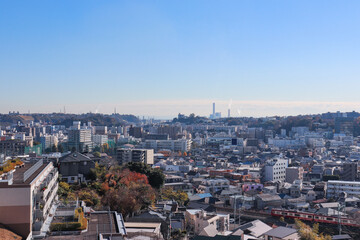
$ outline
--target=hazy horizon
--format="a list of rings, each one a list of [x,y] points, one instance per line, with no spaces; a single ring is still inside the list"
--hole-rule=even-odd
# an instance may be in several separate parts
[[[208,117],[212,112],[212,101],[208,100],[189,100],[187,101],[169,102],[165,103],[150,101],[139,103],[127,103],[115,105],[105,104],[78,106],[74,109],[72,106],[58,106],[57,111],[56,108],[51,109],[51,106],[47,106],[48,110],[44,111],[22,110],[12,109],[6,112],[1,112],[4,114],[15,111],[22,114],[33,113],[64,113],[64,107],[67,114],[73,114],[97,113],[106,114],[111,114],[115,112],[121,114],[130,114],[141,117],[160,119],[171,119],[177,116],[179,113],[187,115],[194,113],[195,115]],[[229,106],[230,106],[231,117],[260,117],[287,116],[308,115],[339,111],[344,112],[358,111],[359,103],[333,102],[276,102],[254,101],[216,101],[216,112],[221,112],[223,117],[227,117]],[[155,115],[150,113],[155,112],[165,112],[170,115]],[[141,112],[137,107],[138,104],[142,106],[140,110],[147,109],[149,110]],[[84,111],[76,111],[77,107],[81,107]],[[285,111],[291,114],[280,114]],[[277,111],[279,113],[272,114]]]

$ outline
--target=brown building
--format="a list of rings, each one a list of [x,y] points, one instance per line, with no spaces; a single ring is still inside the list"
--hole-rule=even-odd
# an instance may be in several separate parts
[[[142,133],[143,131],[142,127],[137,127],[131,126],[129,130],[129,135],[134,137],[136,138],[140,138],[142,137]]]
[[[21,236],[25,239],[30,238],[35,235],[40,235],[44,230],[43,226],[45,221],[49,215],[54,202],[57,198],[58,182],[58,172],[51,162],[47,163],[43,163],[43,159],[33,164],[29,163],[24,164],[15,169],[1,175],[0,176],[0,223],[7,227],[8,229]]]

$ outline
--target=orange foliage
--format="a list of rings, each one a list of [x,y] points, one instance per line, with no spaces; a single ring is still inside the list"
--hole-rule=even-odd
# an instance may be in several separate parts
[[[121,178],[119,182],[127,186],[134,183],[141,184],[148,184],[148,179],[146,175],[140,173],[129,171],[131,170],[126,169],[122,171],[120,175]]]
[[[110,189],[109,184],[107,182],[103,182],[105,183],[102,183],[101,187],[102,191],[106,192],[107,191]]]
[[[155,191],[149,184],[147,176],[141,173],[133,172],[128,169],[122,170],[114,170],[110,173],[105,176],[105,181],[101,184],[101,188],[104,193],[102,200],[103,205],[111,206],[109,207],[113,210],[116,210],[122,213],[126,216],[133,213],[138,211],[152,204],[155,200]]]

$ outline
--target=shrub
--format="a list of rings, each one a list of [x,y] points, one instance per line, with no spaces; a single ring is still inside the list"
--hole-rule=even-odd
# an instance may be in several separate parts
[[[83,212],[81,207],[76,209],[74,214],[74,218],[77,219],[77,222],[73,222],[57,223],[52,223],[50,227],[50,230],[53,231],[72,231],[83,230],[87,228],[87,224],[88,224],[87,220],[84,216],[84,212]]]
[[[81,223],[77,222],[67,222],[65,223],[52,223],[50,227],[50,230],[53,231],[75,231],[81,228]]]

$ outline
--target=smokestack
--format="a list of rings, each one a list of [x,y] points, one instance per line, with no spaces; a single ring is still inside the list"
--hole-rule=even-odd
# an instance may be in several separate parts
[[[228,109],[228,118],[230,118],[230,109]]]
[[[215,101],[213,104],[213,116],[215,116]]]

